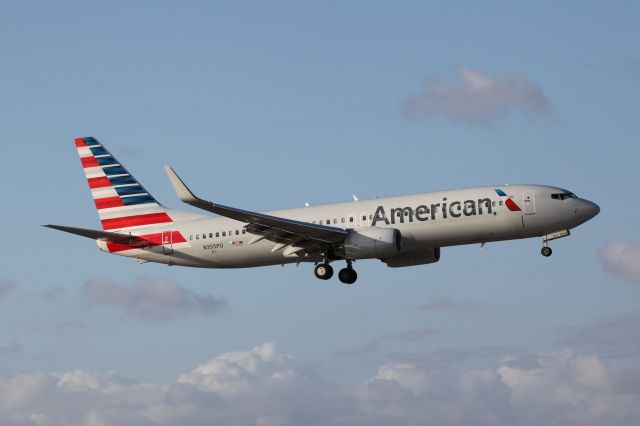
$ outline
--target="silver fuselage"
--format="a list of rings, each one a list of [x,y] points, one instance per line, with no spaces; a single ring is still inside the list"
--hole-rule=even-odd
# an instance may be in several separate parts
[[[402,253],[418,253],[433,248],[544,236],[556,232],[572,229],[598,214],[599,206],[582,198],[553,199],[552,194],[567,192],[561,188],[539,185],[502,185],[416,194],[323,205],[268,211],[269,215],[352,230],[374,226],[395,228],[401,232],[403,244]],[[265,239],[252,243],[256,236],[243,231],[245,223],[222,217],[192,216],[188,219],[150,230],[145,228],[144,233],[163,232],[167,235],[160,246],[128,250],[115,253],[139,260],[175,265],[211,268],[240,268],[303,262],[318,262],[318,257],[289,255],[277,248],[275,243]],[[170,236],[178,231],[185,241],[175,242]],[[97,241],[102,251],[110,251],[104,241]],[[512,210],[506,203],[510,198],[519,210]],[[138,235],[135,230],[131,230],[131,235]],[[498,195],[501,190],[506,196]]]

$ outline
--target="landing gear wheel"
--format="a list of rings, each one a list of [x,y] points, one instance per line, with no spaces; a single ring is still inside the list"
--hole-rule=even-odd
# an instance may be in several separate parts
[[[354,284],[357,279],[357,274],[355,270],[351,268],[344,268],[339,271],[339,275],[338,276],[340,281],[345,284]]]
[[[326,280],[330,279],[333,275],[333,268],[327,263],[321,263],[315,266],[314,272],[315,276],[320,279]]]
[[[551,256],[552,252],[552,250],[550,247],[546,246],[544,246],[543,248],[542,246],[541,252],[542,256],[547,257]]]

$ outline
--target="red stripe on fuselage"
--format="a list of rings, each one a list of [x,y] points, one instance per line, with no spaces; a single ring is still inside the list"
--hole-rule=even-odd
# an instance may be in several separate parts
[[[84,138],[77,138],[73,141],[75,141],[75,146],[78,147],[85,147],[86,145]]]
[[[83,168],[95,167],[99,166],[99,163],[98,163],[96,158],[92,156],[88,157],[82,157],[80,158],[82,163]]]
[[[136,242],[130,245],[112,242],[107,241],[107,249],[112,253],[135,249],[159,246],[163,244],[162,239],[164,233],[156,233],[152,234],[135,236],[136,239],[144,239],[144,242]],[[186,242],[186,240],[179,231],[171,231],[171,241],[166,243],[169,245],[169,243],[174,244]]]
[[[88,181],[89,187],[92,189],[112,186],[111,182],[110,181],[107,177],[96,177],[94,178],[89,178]]]
[[[108,230],[153,224],[166,223],[172,222],[172,219],[164,212],[162,213],[156,213],[123,217],[102,220],[101,222],[104,230]]]
[[[124,204],[122,200],[119,196],[114,196],[116,197],[110,197],[95,199],[95,204],[97,209],[111,208],[116,207],[120,207],[124,206]]]

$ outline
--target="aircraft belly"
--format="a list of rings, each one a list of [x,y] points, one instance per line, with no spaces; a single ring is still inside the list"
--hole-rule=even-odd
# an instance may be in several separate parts
[[[246,241],[241,244],[236,245],[232,244],[225,244],[222,248],[207,251],[203,261],[216,268],[243,268],[247,267],[276,265],[297,262],[301,259],[284,257],[281,250],[273,252],[271,250],[275,244],[266,240],[249,246]]]

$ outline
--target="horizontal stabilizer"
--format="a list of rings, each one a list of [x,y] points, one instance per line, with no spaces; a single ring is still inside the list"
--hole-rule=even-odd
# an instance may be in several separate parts
[[[133,246],[138,245],[144,245],[149,242],[143,238],[142,238],[128,234],[111,232],[81,228],[48,224],[42,226],[49,228],[78,235],[95,240],[99,239],[103,239],[110,242],[125,242],[129,245]]]

